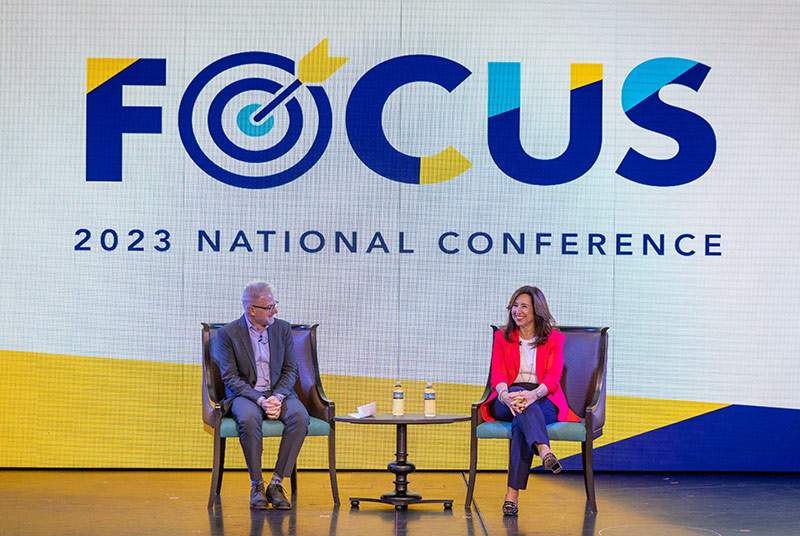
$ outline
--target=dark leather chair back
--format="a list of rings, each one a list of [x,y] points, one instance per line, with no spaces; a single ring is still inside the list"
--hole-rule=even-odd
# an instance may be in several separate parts
[[[292,325],[293,349],[293,355],[298,367],[298,375],[295,390],[296,394],[311,415],[327,421],[332,417],[327,414],[327,409],[320,397],[321,384],[317,356],[316,324],[312,325]]]
[[[603,430],[605,411],[607,338],[607,328],[581,327],[557,327],[565,335],[564,352],[564,368],[562,376],[562,387],[570,407],[582,419],[586,414],[586,408],[593,407],[593,430]]]
[[[215,426],[213,411],[213,407],[220,405],[225,398],[225,391],[220,372],[210,353],[210,341],[217,329],[221,328],[225,324],[217,323],[202,323],[202,372],[203,380],[201,383],[203,408],[203,419],[206,425]]]

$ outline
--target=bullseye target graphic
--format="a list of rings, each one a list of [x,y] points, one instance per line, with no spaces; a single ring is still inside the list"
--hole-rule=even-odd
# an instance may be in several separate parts
[[[268,52],[243,52],[223,57],[204,68],[188,85],[179,107],[179,132],[188,154],[199,168],[212,177],[224,183],[241,188],[262,189],[283,185],[303,175],[320,159],[329,142],[332,128],[332,114],[330,102],[324,89],[318,85],[332,75],[348,59],[328,57],[326,38],[300,60],[299,69],[295,73],[295,62],[289,58]]]

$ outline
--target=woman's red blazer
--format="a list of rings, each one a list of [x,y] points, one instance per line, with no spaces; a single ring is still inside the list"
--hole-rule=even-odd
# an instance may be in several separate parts
[[[561,379],[563,368],[563,348],[565,337],[563,333],[554,329],[549,335],[546,343],[537,348],[535,369],[539,382],[545,384],[549,391],[547,397],[558,409],[558,421],[580,422],[579,418],[569,407],[561,387]],[[512,332],[510,342],[505,339],[503,329],[497,329],[494,333],[490,379],[492,393],[480,409],[483,420],[488,422],[495,421],[489,410],[490,405],[497,396],[496,387],[499,383],[505,383],[509,386],[513,383],[519,373],[520,365],[519,335],[516,329]]]

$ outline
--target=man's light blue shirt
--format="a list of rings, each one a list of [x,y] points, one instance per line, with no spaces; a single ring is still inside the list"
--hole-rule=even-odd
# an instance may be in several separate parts
[[[270,390],[270,354],[267,335],[268,335],[266,327],[260,331],[253,325],[245,315],[246,322],[248,326],[248,331],[251,341],[256,367],[257,380],[254,389],[265,393]]]

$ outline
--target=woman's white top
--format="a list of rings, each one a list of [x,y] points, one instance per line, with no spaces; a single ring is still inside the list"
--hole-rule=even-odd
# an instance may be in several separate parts
[[[520,367],[518,375],[513,383],[521,383],[521,382],[538,384],[539,381],[535,371],[536,363],[536,351],[535,338],[527,340],[520,338]]]

